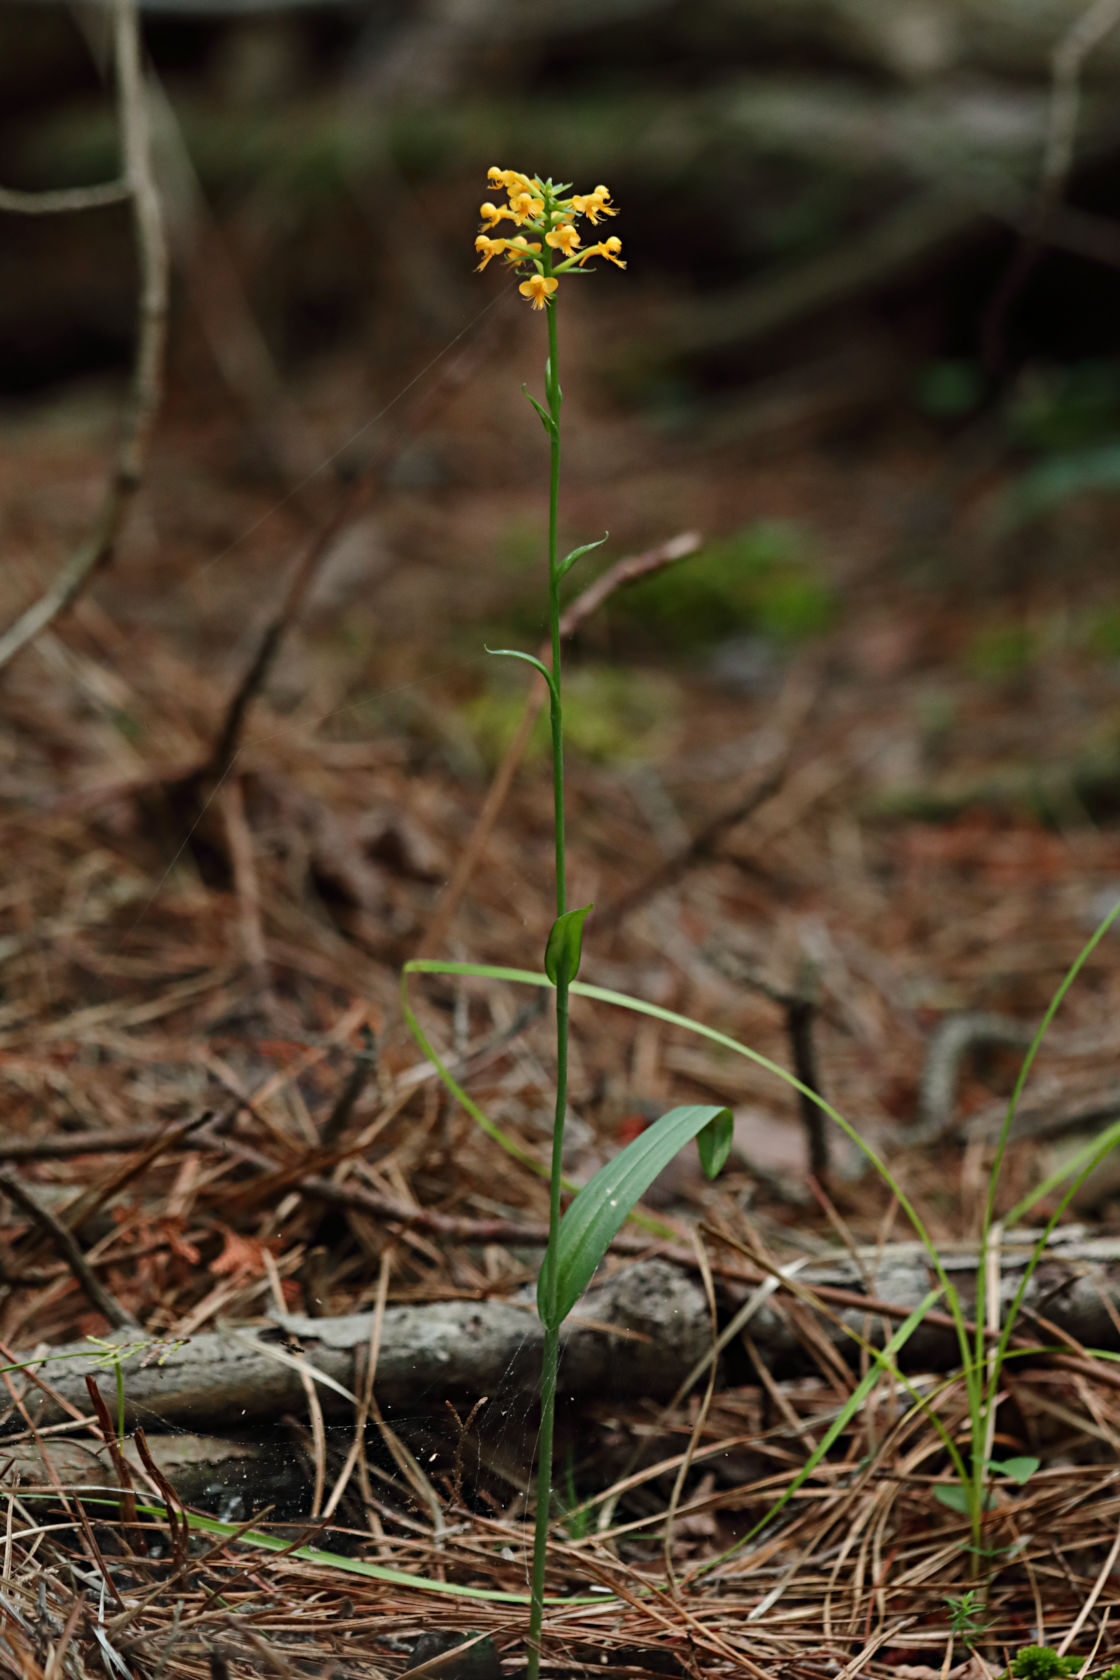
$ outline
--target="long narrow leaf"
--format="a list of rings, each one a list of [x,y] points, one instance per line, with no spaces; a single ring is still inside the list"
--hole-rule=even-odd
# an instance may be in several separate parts
[[[439,1594],[488,1602],[527,1605],[530,1594],[467,1586],[372,1563],[367,1560],[308,1545],[293,1548],[283,1536],[248,1529],[189,1511],[179,1513],[192,1531],[220,1538],[268,1552],[282,1552],[290,1558],[399,1586]],[[94,1486],[68,1489],[88,1504],[120,1505],[120,1493],[116,1490]],[[546,1597],[546,1604],[569,1607],[575,1605],[601,1605],[604,1601],[601,1594],[593,1598]],[[139,1515],[162,1517],[165,1509],[163,1501],[156,1503],[158,1495],[145,1495],[146,1502],[137,1502],[136,1510]],[[55,1494],[21,1489],[21,1499],[54,1498]]]
[[[811,1101],[836,1124],[860,1151],[895,1197],[922,1244],[946,1296],[965,1369],[972,1364],[971,1342],[960,1304],[936,1246],[913,1203],[877,1152],[838,1110],[781,1065],[729,1035],[696,1020],[643,999],[576,980],[571,987],[572,995],[603,1002],[683,1029],[722,1046],[768,1072]],[[544,973],[499,965],[414,958],[402,969],[402,991],[406,990],[409,973],[456,974],[544,988],[552,986]]]

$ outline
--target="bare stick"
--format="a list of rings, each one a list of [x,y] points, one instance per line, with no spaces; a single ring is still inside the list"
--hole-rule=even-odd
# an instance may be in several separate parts
[[[125,178],[131,200],[140,276],[136,343],[131,391],[113,471],[93,532],[44,593],[0,638],[0,670],[77,599],[96,574],[111,563],[128,513],[140,485],[150,432],[161,395],[168,292],[168,260],[159,200],[152,173],[136,0],[114,0],[114,47],[119,125]]]
[[[63,1159],[82,1155],[125,1153],[163,1141],[175,1149],[200,1150],[212,1147],[211,1141],[188,1137],[190,1129],[209,1123],[215,1118],[210,1110],[177,1127],[155,1126],[49,1135],[44,1138],[29,1140],[0,1139],[0,1161]]]
[[[735,954],[714,946],[701,949],[701,955],[716,971],[738,984],[742,984],[768,998],[783,1010],[790,1043],[794,1073],[802,1088],[798,1093],[799,1112],[806,1138],[809,1173],[823,1189],[828,1186],[831,1168],[831,1155],[828,1129],[820,1105],[810,1093],[823,1097],[816,1053],[815,1030],[821,1007],[820,969],[812,957],[803,952],[794,985],[788,988],[771,983]]]
[[[982,352],[985,365],[994,369],[1001,359],[1003,330],[1009,311],[1025,285],[1048,239],[1048,229],[1065,194],[1072,165],[1081,101],[1081,74],[1086,59],[1120,23],[1120,0],[1095,0],[1058,40],[1051,55],[1052,90],[1044,154],[1034,202],[1013,255],[987,311],[982,331]]]
[[[0,187],[0,211],[20,214],[37,215],[74,212],[121,203],[131,195],[127,181],[120,180],[84,187],[36,192],[30,192]]]
[[[521,722],[494,777],[483,806],[447,888],[417,950],[417,956],[429,955],[441,946],[465,890],[481,858],[509,792],[515,774],[531,736],[533,726],[544,702],[544,689],[534,686],[526,703]],[[620,587],[640,579],[697,551],[703,541],[696,532],[682,533],[655,548],[617,562],[570,604],[560,621],[561,636],[566,639]],[[548,644],[542,644],[541,659],[548,656]]]
[[[19,1207],[48,1237],[66,1263],[91,1304],[116,1328],[140,1329],[138,1322],[102,1285],[91,1270],[71,1232],[21,1184],[6,1172],[0,1172],[0,1191]]]

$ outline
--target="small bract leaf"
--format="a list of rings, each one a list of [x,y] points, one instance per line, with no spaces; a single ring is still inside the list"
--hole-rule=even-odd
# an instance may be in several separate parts
[[[963,1485],[959,1484],[935,1485],[932,1490],[935,1498],[945,1506],[954,1511],[963,1514],[967,1514],[969,1507],[969,1498],[967,1489]]]
[[[543,1272],[538,1283],[538,1311],[546,1328],[557,1329],[583,1294],[615,1235],[657,1176],[683,1147],[724,1114],[730,1123],[730,1111],[717,1106],[689,1105],[669,1110],[607,1164],[578,1192],[559,1224],[555,1278],[549,1281]]]
[[[538,414],[546,431],[550,438],[556,438],[556,426],[552,417],[540,402],[528,392],[527,388],[523,383],[522,390],[527,400]]]
[[[562,578],[575,563],[585,554],[604,544],[609,539],[609,532],[606,532],[603,538],[580,546],[573,550],[558,564],[557,571],[558,576]]]
[[[732,1147],[734,1131],[732,1115],[729,1110],[723,1109],[697,1134],[697,1145],[702,1170],[709,1180],[716,1178],[726,1163]]]
[[[562,979],[568,984],[577,977],[581,958],[583,921],[593,906],[588,905],[579,909],[569,911],[556,919],[550,931],[546,947],[544,966],[547,974],[554,986],[560,984]]]
[[[530,665],[542,675],[547,683],[551,693],[555,694],[554,680],[552,673],[546,665],[536,656],[520,650],[506,649],[502,648],[492,649],[484,644],[484,649],[487,653],[497,657],[507,657],[519,660]]]
[[[1025,1485],[1041,1466],[1041,1460],[1035,1457],[1024,1456],[1001,1460],[989,1460],[987,1467],[992,1473],[1006,1476],[1021,1486]]]

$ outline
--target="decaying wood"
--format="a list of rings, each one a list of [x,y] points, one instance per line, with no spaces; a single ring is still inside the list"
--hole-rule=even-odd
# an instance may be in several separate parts
[[[316,1385],[324,1411],[350,1410],[375,1323],[372,1313],[325,1319],[285,1316],[280,1329],[258,1328],[203,1334],[123,1364],[126,1422],[150,1427],[156,1421],[195,1428],[240,1428],[255,1420],[306,1412],[306,1395],[300,1367],[311,1368],[336,1386]],[[711,1342],[711,1327],[702,1290],[690,1277],[664,1261],[636,1262],[588,1298],[566,1327],[561,1380],[565,1394],[669,1395]],[[459,1301],[387,1308],[381,1330],[375,1392],[381,1405],[452,1395],[533,1390],[539,1375],[541,1333],[533,1302]],[[86,1374],[95,1375],[111,1406],[115,1405],[115,1371],[81,1344],[52,1351],[54,1360],[37,1368],[63,1401],[87,1410]],[[62,1420],[62,1406],[51,1409],[37,1389],[27,1393],[28,1408],[41,1423]],[[137,1338],[116,1331],[111,1339],[125,1348]]]
[[[237,1521],[252,1506],[301,1497],[309,1480],[286,1438],[254,1442],[188,1434],[151,1435],[147,1443],[154,1462],[184,1504],[216,1510]],[[8,1489],[44,1486],[47,1473],[46,1459],[57,1484],[69,1490],[119,1487],[107,1446],[97,1439],[63,1439],[35,1444],[16,1443],[0,1452],[0,1477]],[[126,1439],[120,1448],[140,1496],[148,1479],[134,1441]]]
[[[375,1323],[372,1313],[325,1319],[285,1315],[278,1326],[204,1334],[123,1365],[126,1421],[207,1429],[238,1428],[286,1413],[302,1416],[307,1405],[302,1366],[320,1374],[316,1392],[326,1412],[350,1411]],[[653,1260],[632,1265],[590,1295],[566,1328],[562,1389],[577,1399],[600,1395],[665,1397],[704,1359],[711,1345],[710,1315],[699,1283],[665,1261]],[[382,1404],[434,1403],[446,1396],[533,1391],[539,1366],[540,1328],[531,1302],[455,1301],[388,1308],[382,1324],[375,1390]],[[826,1305],[820,1331],[837,1347],[854,1354],[858,1338],[881,1343],[892,1326],[922,1300],[936,1281],[922,1245],[912,1242],[786,1267],[772,1294],[764,1290],[742,1324],[768,1370],[779,1374],[804,1367],[806,1357],[795,1321],[786,1313],[781,1289],[794,1291],[802,1307],[813,1293]],[[1068,1344],[1074,1358],[1082,1348],[1120,1348],[1120,1239],[1086,1238],[1080,1227],[1055,1232],[1024,1293],[1015,1346]],[[36,1367],[64,1403],[86,1410],[85,1376],[92,1373],[115,1406],[115,1372],[79,1345],[52,1350],[55,1362]],[[949,1370],[958,1357],[955,1337],[941,1301],[907,1345],[903,1364]],[[1000,1301],[1006,1310],[1019,1288],[1039,1233],[1005,1234],[999,1250]],[[947,1249],[942,1260],[968,1311],[975,1292],[976,1250],[963,1247]],[[32,1417],[49,1424],[66,1415],[30,1385],[24,1398]],[[128,1333],[116,1332],[112,1339],[127,1347]]]
[[[115,69],[124,178],[132,206],[139,271],[136,341],[129,402],[109,483],[91,533],[45,591],[0,637],[0,669],[74,603],[97,575],[112,563],[128,515],[141,485],[149,439],[161,397],[169,286],[169,265],[160,201],[152,170],[146,96],[138,18],[134,0],[113,0]],[[70,193],[53,204],[59,211],[76,207]]]

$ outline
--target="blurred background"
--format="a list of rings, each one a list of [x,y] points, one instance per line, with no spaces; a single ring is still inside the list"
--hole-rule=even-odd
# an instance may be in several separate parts
[[[476,274],[473,243],[491,164],[612,190],[627,264],[562,287],[561,360],[566,401],[562,541],[612,536],[580,575],[695,533],[694,554],[615,594],[583,625],[570,660],[575,896],[616,906],[598,949],[602,975],[718,1014],[784,1055],[781,1012],[695,956],[729,928],[741,932],[743,974],[788,987],[808,946],[834,1006],[823,1027],[833,1091],[884,1126],[913,1117],[929,1025],[955,1009],[1037,1012],[1120,878],[1120,614],[1115,559],[1120,479],[1120,5],[1104,0],[547,0],[157,0],[141,7],[154,165],[172,259],[166,370],[142,485],[109,567],[3,674],[8,730],[0,776],[12,840],[11,1044],[80,1003],[129,1008],[153,985],[190,1035],[248,1026],[263,1008],[316,1031],[357,991],[392,1015],[396,968],[429,932],[526,701],[524,673],[485,659],[484,641],[534,646],[543,628],[544,443],[519,389],[541,390],[545,333],[498,264]],[[0,611],[7,626],[36,599],[88,533],[111,470],[137,335],[138,267],[131,206],[120,201],[63,215],[4,214],[0,256]],[[0,8],[0,184],[26,195],[114,180],[121,169],[108,6],[9,0]],[[548,924],[549,829],[537,733],[494,837],[440,936],[460,953],[523,963]],[[588,1029],[583,1099],[657,1100],[712,1088],[713,1071]],[[198,780],[271,618],[285,610],[282,644],[236,743],[243,806],[199,798]],[[1109,1010],[1114,980],[1106,964],[1085,1007]],[[283,609],[309,543],[317,558]],[[672,894],[648,885],[667,863]]]
[[[157,161],[179,258],[173,344],[177,380],[200,387],[237,348],[212,341],[238,331],[230,289],[240,292],[276,374],[306,387],[334,356],[360,366],[372,401],[466,329],[493,289],[471,275],[469,221],[491,160],[583,183],[606,178],[624,211],[630,274],[595,298],[610,325],[595,359],[608,391],[655,427],[693,438],[704,424],[747,442],[797,423],[832,424],[841,435],[888,417],[950,446],[964,425],[998,409],[1018,450],[1105,433],[1114,407],[1116,211],[1120,38],[1103,3],[1045,0],[1008,9],[996,0],[792,0],[777,9],[758,0],[545,0],[530,7],[507,0],[147,0],[141,7],[155,81]],[[11,398],[128,364],[134,313],[128,213],[121,206],[84,219],[8,219],[2,255],[2,389]],[[1,147],[6,184],[31,190],[110,179],[119,159],[108,69],[108,8],[9,0],[0,11]],[[221,244],[221,262],[200,258],[198,245]]]

